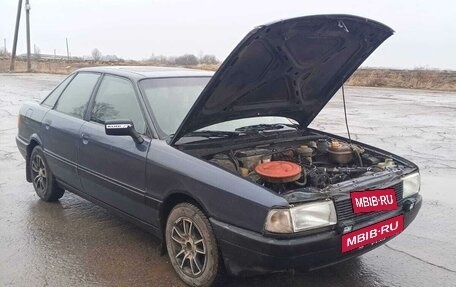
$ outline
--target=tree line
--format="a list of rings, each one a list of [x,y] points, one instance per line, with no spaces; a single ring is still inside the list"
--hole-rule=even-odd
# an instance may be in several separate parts
[[[146,61],[149,63],[155,65],[171,65],[188,66],[192,66],[200,64],[212,65],[216,65],[221,62],[215,57],[217,56],[205,54],[198,57],[193,54],[186,54],[179,56],[171,56],[157,55],[152,54],[152,56]]]
[[[176,65],[181,66],[193,66],[201,64],[210,65],[216,65],[220,63],[220,62],[215,55],[203,54],[198,57],[193,54],[186,54],[179,56],[172,56],[156,55],[152,54],[145,62],[149,64],[156,65],[167,65],[172,66]],[[115,55],[103,56],[100,50],[94,48],[91,53],[92,59],[96,61],[105,60],[121,60]]]
[[[149,58],[142,61],[152,65],[169,66],[194,66],[202,64],[203,65],[216,65],[220,64],[220,62],[215,55],[207,54],[202,54],[198,56],[191,54],[186,54],[178,56],[172,56],[156,55],[152,54]],[[85,61],[90,60],[98,62],[100,61],[113,62],[124,62],[125,60],[121,58],[116,55],[104,55],[98,48],[94,48],[91,52],[90,56],[86,56],[80,57],[70,56],[71,60],[76,60]],[[36,45],[34,45],[33,53],[31,55],[33,60],[38,60],[42,58],[48,58],[52,59],[53,55],[42,54],[40,48]],[[6,49],[6,47],[0,50],[0,57],[10,57],[10,53]],[[18,55],[18,57],[22,57],[25,55]],[[57,58],[62,58],[62,56],[58,56]]]

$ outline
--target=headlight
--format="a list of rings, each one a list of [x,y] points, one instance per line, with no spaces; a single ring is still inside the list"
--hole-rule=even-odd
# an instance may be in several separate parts
[[[290,213],[289,209],[273,209],[269,211],[269,212],[266,219],[265,228],[267,231],[275,233],[289,233],[293,232],[292,227]]]
[[[420,190],[420,174],[417,172],[408,175],[402,178],[403,184],[403,198],[409,197],[419,192]]]
[[[337,217],[333,201],[328,200],[326,201],[320,201],[303,204],[287,209],[274,209],[269,212],[266,221],[265,230],[275,233],[289,233],[302,231],[333,225],[337,223]]]
[[[295,232],[317,228],[336,224],[337,220],[335,208],[332,200],[328,200],[326,201],[314,202],[300,205],[292,208],[290,210],[293,226]]]

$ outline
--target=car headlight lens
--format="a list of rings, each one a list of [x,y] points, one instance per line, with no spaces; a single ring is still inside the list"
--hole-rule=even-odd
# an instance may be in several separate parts
[[[403,177],[402,179],[403,183],[403,198],[409,197],[419,192],[420,190],[420,173],[416,172]]]
[[[265,226],[265,230],[275,233],[289,233],[293,232],[291,220],[290,213],[289,209],[273,209],[271,210],[270,210],[267,216]]]
[[[335,208],[332,200],[323,201],[315,202],[304,204],[291,208],[290,210],[293,226],[295,232],[333,225],[337,223],[337,218]]]
[[[274,209],[269,212],[266,220],[265,229],[270,232],[277,233],[287,233],[298,232],[323,227],[333,225],[337,223],[337,218],[335,208],[332,200],[328,200],[324,201],[320,201],[302,204],[288,209]]]

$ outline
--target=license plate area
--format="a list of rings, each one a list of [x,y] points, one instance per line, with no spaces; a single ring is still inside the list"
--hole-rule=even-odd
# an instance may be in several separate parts
[[[355,214],[360,213],[395,210],[398,206],[395,191],[393,188],[386,188],[388,189],[383,189],[363,191],[355,191],[350,193],[350,195],[353,211]]]
[[[402,232],[404,228],[404,215],[399,215],[389,219],[379,222],[343,235],[342,238],[342,253],[344,253],[367,245],[372,244],[387,238],[398,234]]]

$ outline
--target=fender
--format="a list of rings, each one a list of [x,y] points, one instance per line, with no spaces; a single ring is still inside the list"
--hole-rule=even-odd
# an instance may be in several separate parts
[[[29,140],[27,145],[26,166],[26,179],[28,182],[32,182],[32,180],[30,172],[30,159],[31,153],[33,149],[36,145],[38,145],[42,147],[42,141],[40,137],[37,133],[33,133],[29,138]]]
[[[29,146],[32,141],[36,141],[38,144],[39,145],[43,147],[41,138],[40,137],[37,133],[33,133],[33,135],[32,133],[29,139]]]
[[[203,208],[204,208],[204,212],[208,215],[203,203],[199,198],[187,190],[183,189],[171,189],[165,193],[162,203],[162,204],[167,202],[169,199],[169,198],[180,195],[186,196],[191,198],[199,205]]]

